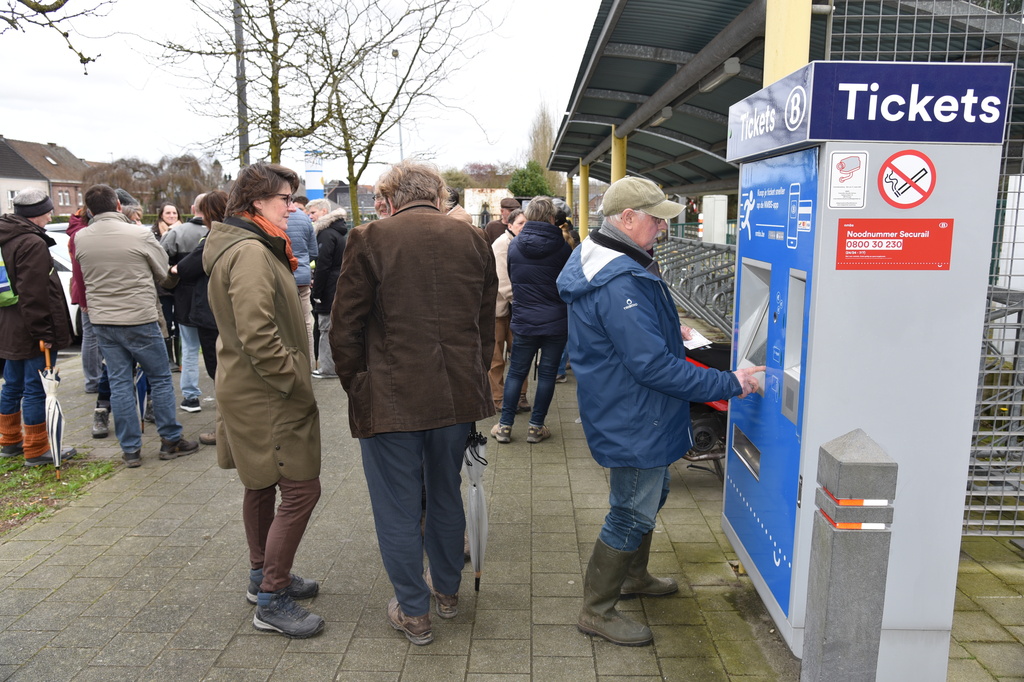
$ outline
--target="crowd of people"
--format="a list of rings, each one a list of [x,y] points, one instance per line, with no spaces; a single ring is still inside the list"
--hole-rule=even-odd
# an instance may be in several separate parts
[[[174,204],[161,205],[152,229],[140,228],[141,206],[126,192],[104,185],[91,186],[68,228],[73,266],[72,299],[82,310],[82,358],[86,391],[97,394],[92,436],[108,437],[110,416],[126,467],[143,465],[141,428],[147,419],[156,424],[163,461],[189,456],[203,444],[216,445],[218,466],[235,469],[244,488],[242,514],[250,564],[246,593],[256,628],[300,639],[322,632],[325,620],[298,603],[319,593],[319,583],[291,572],[303,534],[320,497],[320,417],[312,379],[338,379],[347,396],[351,434],[358,439],[382,561],[395,592],[385,608],[387,622],[417,646],[432,642],[431,600],[440,619],[456,617],[464,558],[465,518],[460,487],[463,454],[474,423],[501,414],[491,433],[499,443],[512,443],[516,413],[530,412],[525,441],[539,444],[558,431],[545,423],[556,386],[572,365],[586,440],[597,463],[610,469],[610,508],[588,564],[578,628],[619,645],[650,644],[652,632],[615,609],[620,595],[667,595],[679,589],[674,580],[654,577],[647,570],[654,521],[669,492],[668,466],[689,450],[689,402],[744,397],[757,389],[757,367],[727,373],[686,363],[683,341],[687,335],[651,252],[656,238],[683,209],[647,179],[627,178],[612,184],[604,196],[604,223],[581,243],[564,201],[547,197],[501,201],[501,217],[480,230],[431,164],[407,159],[385,171],[374,188],[377,219],[350,230],[344,209],[296,195],[297,173],[277,164],[259,163],[243,168],[228,193],[216,190],[197,196],[185,223]],[[14,196],[14,212],[0,217],[0,254],[17,302],[0,307],[0,358],[6,359],[0,391],[0,457],[23,457],[27,467],[51,463],[39,373],[46,347],[51,358],[71,344],[71,319],[47,249],[54,242],[45,232],[54,208],[46,193],[29,188]],[[199,355],[221,398],[214,432],[187,439],[177,418],[172,373],[180,371],[181,410],[200,412]],[[537,360],[533,405],[527,398],[528,374]]]

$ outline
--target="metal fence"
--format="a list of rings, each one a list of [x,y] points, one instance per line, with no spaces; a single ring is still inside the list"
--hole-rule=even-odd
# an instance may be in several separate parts
[[[670,236],[667,240],[656,246],[655,255],[661,268],[663,278],[668,284],[676,304],[693,316],[712,324],[728,335],[732,327],[735,280],[736,246],[732,245],[710,244],[693,239]]]
[[[835,0],[827,58],[852,61],[1006,62],[1015,64],[1017,72],[1012,90],[1011,115],[1003,153],[998,212],[993,217],[993,241],[988,311],[981,346],[977,405],[964,519],[965,535],[1024,535],[1024,414],[1024,344],[1024,160],[1024,80],[1019,72],[1024,63],[1021,47],[1024,37],[1020,0]]]

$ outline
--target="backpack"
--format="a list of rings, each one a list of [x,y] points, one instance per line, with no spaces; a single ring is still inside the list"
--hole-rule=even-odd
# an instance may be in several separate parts
[[[5,307],[13,305],[17,303],[19,298],[13,288],[13,284],[10,279],[3,258],[2,251],[0,251],[0,307]]]

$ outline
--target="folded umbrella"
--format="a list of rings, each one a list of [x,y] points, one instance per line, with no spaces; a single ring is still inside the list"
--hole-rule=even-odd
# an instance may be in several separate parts
[[[137,412],[141,427],[141,430],[144,434],[145,426],[144,416],[147,396],[149,388],[148,385],[148,380],[144,372],[140,366],[136,366],[134,374],[134,383],[136,392],[137,404]]]
[[[467,496],[467,532],[471,561],[475,575],[475,590],[479,592],[481,575],[488,534],[488,521],[483,479],[487,464],[485,456],[487,439],[484,435],[474,429],[467,439],[467,445],[465,450],[463,471],[469,484]]]
[[[57,480],[60,480],[60,471],[62,456],[62,443],[64,424],[64,416],[57,396],[60,380],[58,368],[53,367],[51,363],[50,349],[46,346],[44,342],[40,341],[40,346],[45,355],[45,368],[39,371],[42,386],[46,396],[45,403],[46,428],[50,447],[55,466]]]

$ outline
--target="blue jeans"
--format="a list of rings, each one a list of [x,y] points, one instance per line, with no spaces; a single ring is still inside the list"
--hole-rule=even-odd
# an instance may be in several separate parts
[[[182,347],[181,354],[181,362],[180,387],[183,398],[198,398],[202,393],[199,387],[199,358],[200,344],[198,328],[180,323],[178,329]]]
[[[510,366],[505,382],[500,423],[510,426],[514,423],[517,405],[524,381],[528,375],[535,355],[541,351],[537,383],[530,423],[536,426],[543,426],[555,390],[555,380],[560,359],[567,342],[567,335],[542,335],[536,336],[516,334],[512,344]]]
[[[668,467],[663,466],[650,469],[640,469],[628,467],[610,468],[610,490],[609,497],[610,509],[599,536],[600,540],[613,549],[620,551],[631,552],[638,549],[644,536],[654,529],[657,515],[667,499],[670,479]]]
[[[463,541],[466,523],[461,493],[461,466],[471,424],[465,423],[426,431],[386,433],[359,440],[363,463],[383,563],[403,612],[412,618],[429,612],[430,594],[423,577],[423,554],[425,549],[429,561],[434,589],[443,594],[458,594],[464,564]],[[421,535],[424,490],[426,494],[426,524]]]
[[[93,324],[107,368],[111,391],[111,407],[115,422],[115,431],[123,452],[132,453],[141,451],[141,412],[136,396],[134,381],[134,366],[136,362],[141,366],[149,382],[157,430],[162,438],[173,441],[181,439],[182,427],[176,420],[175,394],[172,383],[166,347],[158,323],[127,326]]]
[[[85,379],[85,387],[87,392],[97,392],[100,387],[101,376],[103,369],[103,360],[94,331],[87,312],[83,309],[81,313],[81,353],[83,372]]]
[[[0,391],[0,414],[13,414],[21,412],[22,424],[31,425],[45,423],[45,396],[39,374],[45,367],[45,355],[41,355],[27,360],[6,360],[3,371],[4,384]],[[51,361],[55,366],[57,352],[51,349]]]
[[[557,372],[557,376],[562,376],[566,375],[566,368],[568,361],[568,356],[567,345],[563,352],[559,364]]]

